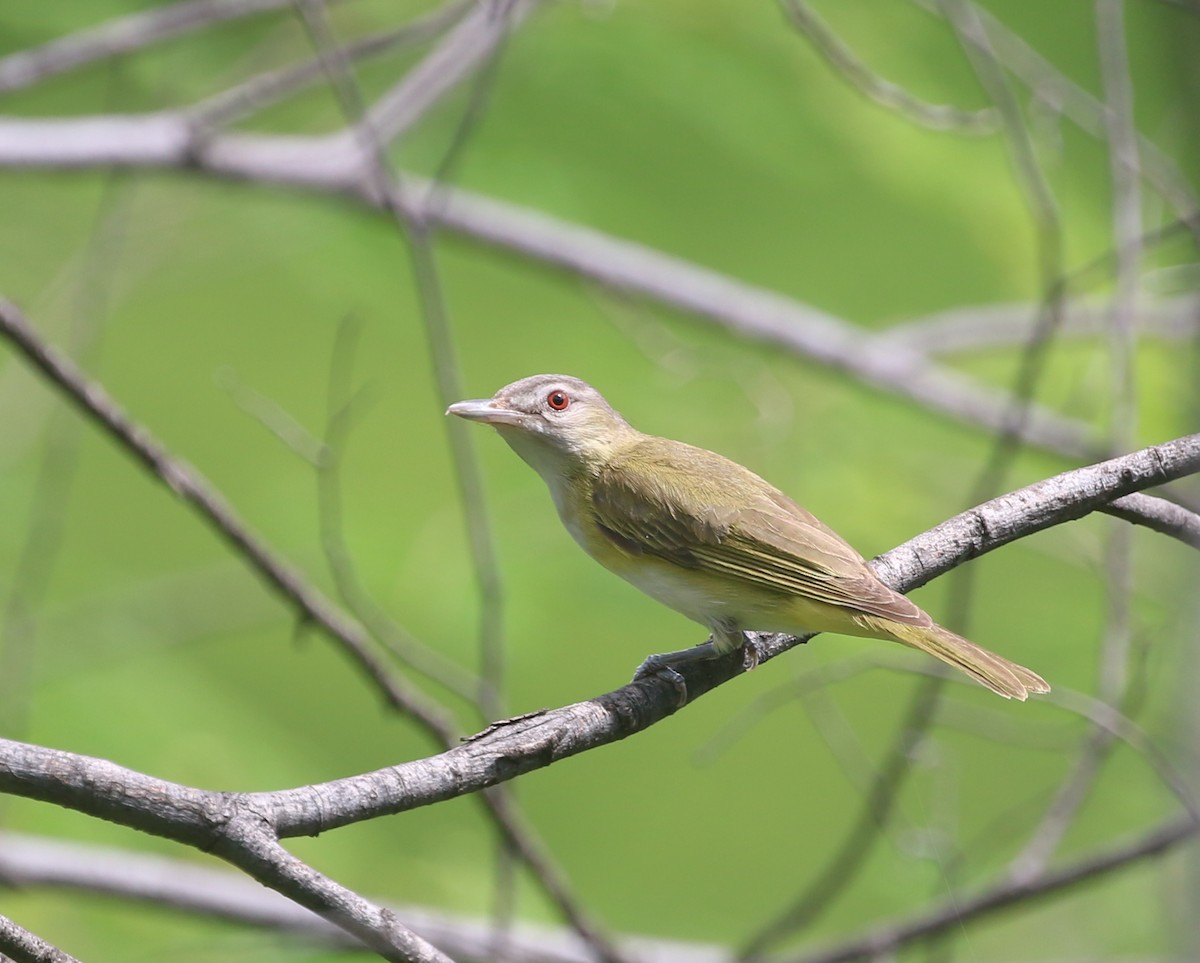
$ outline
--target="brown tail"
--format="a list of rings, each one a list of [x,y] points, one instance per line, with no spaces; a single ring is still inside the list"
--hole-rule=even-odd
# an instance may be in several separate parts
[[[925,652],[963,671],[977,681],[1003,697],[1024,701],[1030,693],[1048,693],[1051,687],[1038,675],[1032,671],[993,653],[938,625],[920,626],[901,623],[879,617],[862,615],[855,619],[881,635]]]

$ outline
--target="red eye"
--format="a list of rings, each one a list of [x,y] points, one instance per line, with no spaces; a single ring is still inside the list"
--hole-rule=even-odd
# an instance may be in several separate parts
[[[549,393],[546,400],[548,405],[554,410],[559,411],[565,410],[570,405],[570,398],[566,393],[560,390],[556,390]]]

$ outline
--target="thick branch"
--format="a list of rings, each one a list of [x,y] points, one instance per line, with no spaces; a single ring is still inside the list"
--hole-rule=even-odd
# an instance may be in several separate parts
[[[314,786],[243,796],[200,792],[124,770],[111,763],[0,739],[0,790],[60,804],[148,831],[187,841],[211,832],[213,822],[226,819],[230,808],[248,807],[275,826],[281,836],[314,834],[376,816],[405,811],[477,791],[645,729],[678,710],[676,687],[655,677],[586,701],[496,725],[464,744],[436,756]],[[1024,536],[1083,516],[1123,496],[1200,470],[1199,433],[1047,479],[978,506],[878,557],[872,563],[883,581],[906,592],[961,563]],[[691,701],[743,671],[740,657],[729,657],[682,668]],[[759,635],[761,659],[770,659],[803,641],[789,636]]]

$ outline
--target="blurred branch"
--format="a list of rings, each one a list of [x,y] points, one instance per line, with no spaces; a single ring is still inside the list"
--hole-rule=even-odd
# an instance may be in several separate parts
[[[169,453],[144,427],[132,421],[99,383],[89,379],[67,358],[40,338],[13,304],[0,300],[0,336],[86,416],[155,477],[193,508],[258,574],[296,610],[303,620],[320,626],[342,646],[392,706],[410,716],[444,744],[453,741],[453,724],[442,708],[401,678],[390,675],[371,649],[364,629],[281,559],[250,530],[220,493],[189,465]]]
[[[23,733],[32,685],[30,677],[38,629],[37,616],[50,584],[62,541],[65,510],[71,496],[79,455],[79,423],[58,407],[50,414],[36,475],[26,529],[0,615],[0,730],[14,736]],[[121,251],[131,193],[130,185],[122,175],[116,174],[106,178],[75,278],[68,347],[73,357],[91,357],[108,308],[110,288]]]
[[[878,833],[890,822],[893,810],[899,803],[901,786],[907,776],[913,754],[933,720],[938,704],[935,694],[940,691],[943,679],[938,675],[924,678],[897,729],[896,742],[890,747],[883,764],[874,775],[853,824],[821,868],[785,910],[757,931],[738,952],[738,961],[758,960],[769,947],[792,933],[804,930],[851,884],[869,855]]]
[[[959,307],[924,317],[895,324],[879,335],[881,339],[923,354],[942,355],[1010,347],[1027,339],[1036,325],[1037,305],[1015,303]],[[1134,322],[1139,335],[1173,341],[1200,337],[1200,294],[1190,293],[1148,300],[1140,304]],[[1064,313],[1058,332],[1059,336],[1091,337],[1106,334],[1109,323],[1109,303],[1098,299],[1072,299],[1064,303]]]
[[[1164,855],[1200,832],[1200,825],[1188,815],[1165,821],[1136,839],[1119,846],[1099,851],[1024,883],[1002,883],[971,897],[955,897],[945,904],[897,923],[884,926],[824,951],[793,957],[794,963],[846,963],[857,960],[878,959],[906,945],[931,938],[1019,903],[1027,905],[1079,884],[1100,878],[1114,871],[1143,860]]]
[[[1131,446],[1136,427],[1136,401],[1133,364],[1136,341],[1134,326],[1139,276],[1141,221],[1136,136],[1133,124],[1132,87],[1128,69],[1122,0],[1098,0],[1096,14],[1102,72],[1108,103],[1106,122],[1113,193],[1113,222],[1114,248],[1117,254],[1116,289],[1110,312],[1110,332],[1113,408],[1111,434],[1113,451]],[[1092,729],[1032,836],[1010,864],[1010,878],[1024,881],[1039,875],[1055,851],[1090,792],[1116,740],[1110,731],[1098,726]],[[1132,634],[1130,604],[1132,593],[1132,532],[1120,525],[1109,536],[1105,549],[1108,614],[1100,656],[1097,693],[1103,703],[1115,706],[1125,702],[1129,691],[1129,658]]]
[[[429,183],[409,174],[385,197],[375,179],[364,173],[360,153],[333,139],[241,134],[227,134],[197,143],[189,126],[178,114],[163,113],[138,116],[113,116],[68,120],[0,119],[0,166],[75,169],[104,165],[193,169],[220,177],[350,195],[370,205],[398,211],[410,219],[427,212],[430,223],[620,290],[633,292],[727,329],[738,336],[784,350],[845,373],[873,387],[904,397],[961,421],[995,431],[1003,426],[1007,394],[933,363],[917,352],[903,350],[842,320],[776,292],[762,289],[652,248],[509,203],[459,189],[445,190],[437,204],[426,206]],[[1036,407],[1021,436],[1028,444],[1071,457],[1094,457],[1101,453],[1087,424]]]
[[[366,626],[371,635],[392,652],[402,663],[466,701],[475,703],[481,683],[472,674],[419,641],[393,619],[371,598],[360,582],[353,558],[346,545],[342,515],[341,468],[357,404],[364,396],[351,390],[353,360],[358,334],[357,324],[350,318],[341,322],[331,357],[327,391],[327,408],[324,438],[317,467],[319,525],[322,547],[340,599],[350,612]]]
[[[951,24],[993,106],[992,117],[999,122],[1019,187],[1037,228],[1039,277],[1045,296],[1024,349],[1012,392],[1001,414],[991,451],[970,490],[967,505],[994,495],[1000,488],[1033,413],[1033,398],[1051,342],[1062,315],[1063,290],[1057,279],[1062,259],[1062,230],[1058,209],[1005,76],[987,45],[971,43],[976,28],[964,6],[950,0],[942,0],[938,7]],[[854,820],[843,840],[791,906],[751,937],[743,951],[743,959],[755,959],[789,934],[807,928],[853,882],[889,822],[939,711],[946,677],[939,673],[926,678],[913,692]],[[976,569],[962,566],[951,574],[949,628],[966,635]]]
[[[383,95],[357,120],[352,120],[359,128],[369,130],[380,146],[389,144],[413,127],[427,111],[489,58],[512,29],[519,25],[537,6],[538,0],[476,0],[473,10],[437,47],[390,90]],[[360,135],[352,131],[342,136],[353,138]]]
[[[430,241],[426,216],[403,203],[376,122],[385,122],[365,112],[362,92],[347,61],[335,55],[336,41],[327,22],[322,0],[296,0],[296,6],[326,71],[331,88],[365,156],[364,179],[373,196],[380,200],[407,245],[435,377],[444,406],[461,398],[457,362],[445,299]],[[501,714],[503,658],[503,594],[477,460],[466,426],[452,419],[446,425],[456,479],[463,503],[474,572],[481,596],[479,638],[483,666],[477,702],[484,714],[496,718]],[[498,860],[497,937],[501,941],[510,923],[513,855],[524,862],[547,897],[582,938],[605,963],[624,963],[623,955],[571,891],[565,877],[516,806],[506,786],[483,791],[481,801],[498,830],[502,849]],[[483,57],[498,44],[508,30],[507,9],[488,3],[489,17],[496,14],[499,19],[471,28],[477,38],[485,27],[493,31],[492,39],[481,49]],[[451,153],[465,142],[477,114],[469,110],[452,143]],[[455,74],[440,67],[422,76],[447,80]],[[467,21],[440,49],[454,46],[471,21]],[[439,63],[436,52],[423,63]],[[490,71],[483,76],[486,82],[494,76]],[[515,1],[531,8],[533,3]]]
[[[292,0],[184,0],[184,2],[170,3],[111,20],[39,46],[0,57],[0,93],[29,87],[49,77],[70,71],[98,60],[122,56],[201,28],[263,12],[286,8]]]
[[[8,918],[0,914],[0,958],[7,963],[10,959],[16,963],[80,963],[76,959],[39,937],[24,929]]]
[[[823,59],[853,87],[870,100],[905,117],[918,125],[936,130],[956,130],[974,134],[992,133],[997,127],[995,109],[968,110],[946,105],[929,103],[913,95],[898,85],[875,74],[858,58],[850,47],[834,33],[809,5],[801,0],[781,0],[784,11],[794,27],[806,37]]]
[[[945,675],[941,666],[922,659],[912,659],[907,653],[884,650],[843,659],[801,672],[786,682],[768,690],[727,721],[713,736],[700,759],[705,761],[725,750],[776,711],[796,700],[827,693],[830,687],[874,670],[896,671],[941,679],[954,686],[973,689],[974,683],[959,674]],[[1143,729],[1120,710],[1092,696],[1060,685],[1040,699],[1109,732],[1139,756],[1191,816],[1200,823],[1200,804],[1194,796],[1185,778]],[[1014,718],[1002,709],[971,706],[974,711],[986,713],[987,717],[974,731],[983,738],[1014,743],[1021,740],[1012,730],[1004,740],[998,735],[1004,725],[1013,728]],[[1043,732],[1041,740],[1026,738],[1022,744],[1034,748],[1060,752],[1075,745],[1077,740],[1049,739]],[[968,727],[959,725],[963,731],[971,731]],[[968,703],[957,703],[966,710]],[[942,718],[939,725],[948,725]]]
[[[186,860],[16,833],[0,833],[0,881],[19,888],[48,887],[110,895],[304,937],[318,944],[350,949],[363,947],[361,942],[322,918],[237,873]],[[390,910],[459,963],[494,963],[488,922],[475,917],[454,915],[418,906],[392,906]],[[588,946],[569,930],[523,923],[514,929],[505,963],[594,963],[595,958]],[[727,948],[629,936],[621,941],[636,958],[663,963],[729,963]]]
[[[1071,80],[1053,64],[1036,51],[1018,34],[1006,26],[987,9],[968,1],[967,5],[991,45],[997,60],[1041,100],[1052,105],[1088,134],[1098,138],[1106,138],[1106,104]],[[1200,232],[1200,204],[1193,189],[1173,160],[1145,136],[1137,134],[1137,145],[1140,158],[1139,173],[1154,190],[1167,200],[1179,218],[1188,223],[1194,233]],[[928,10],[938,7],[943,0],[913,0]]]
[[[324,67],[320,58],[316,57],[299,64],[259,74],[242,83],[207,98],[187,108],[187,114],[198,127],[208,133],[254,114],[273,104],[285,99],[323,79]],[[340,56],[352,61],[371,58],[403,46],[423,42],[442,33],[464,16],[478,0],[454,0],[426,14],[394,28],[349,42],[340,48]]]

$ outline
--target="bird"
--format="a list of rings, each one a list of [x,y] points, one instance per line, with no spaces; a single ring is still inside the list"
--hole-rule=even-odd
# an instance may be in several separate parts
[[[742,650],[747,669],[757,664],[757,650],[746,631],[801,634],[824,632],[892,641],[926,653],[954,667],[1002,697],[1021,700],[1050,688],[1041,676],[942,627],[910,599],[887,586],[854,548],[824,523],[750,469],[719,454],[682,442],[646,434],[633,427],[589,383],[567,375],[541,373],[508,384],[489,398],[452,403],[445,413],[493,426],[506,443],[545,481],[563,525],[589,556],[648,595],[708,629],[712,640],[688,649],[652,655],[641,664],[634,680],[657,674],[683,686],[678,667]]]

